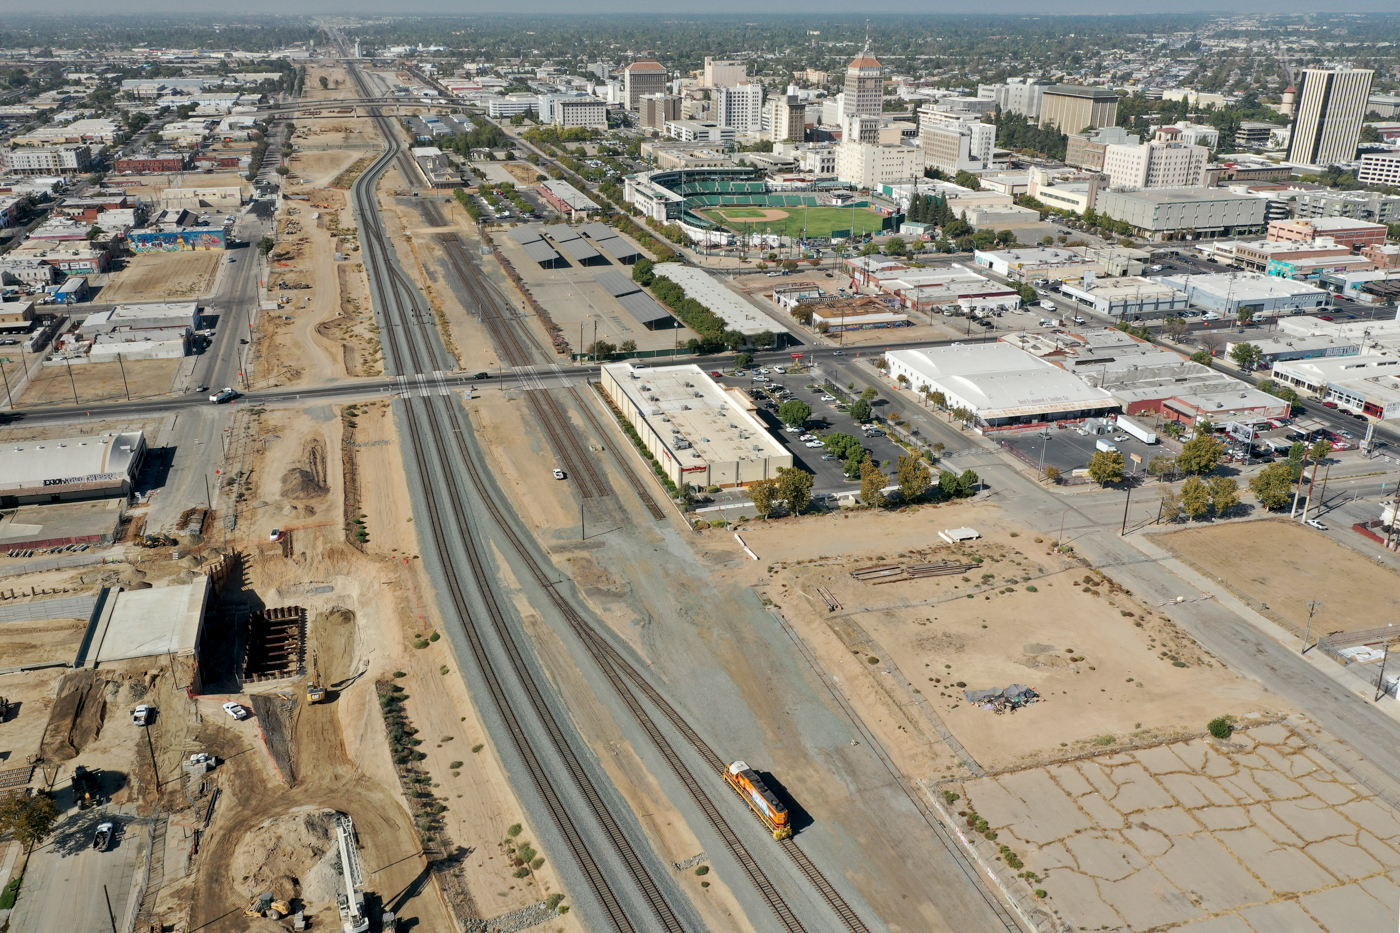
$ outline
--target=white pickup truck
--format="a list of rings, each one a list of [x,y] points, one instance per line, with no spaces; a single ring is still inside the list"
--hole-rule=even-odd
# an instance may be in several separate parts
[[[237,396],[238,392],[234,389],[230,387],[226,387],[217,393],[209,397],[210,402],[216,404],[220,404],[231,400]]]

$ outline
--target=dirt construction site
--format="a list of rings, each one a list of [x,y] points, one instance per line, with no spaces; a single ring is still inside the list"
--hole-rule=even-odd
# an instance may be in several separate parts
[[[212,290],[216,273],[226,255],[224,251],[188,251],[135,254],[120,260],[121,268],[107,274],[107,280],[98,293],[98,300],[107,303],[159,302],[199,298]]]

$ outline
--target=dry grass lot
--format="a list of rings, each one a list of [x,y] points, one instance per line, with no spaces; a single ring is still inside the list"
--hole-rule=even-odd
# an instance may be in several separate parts
[[[896,666],[979,763],[992,769],[1056,757],[1098,743],[1140,742],[1153,736],[1199,731],[1207,721],[1224,713],[1242,715],[1260,712],[1271,701],[1255,684],[1224,669],[1164,616],[1144,607],[1104,575],[1049,553],[1031,537],[993,530],[978,516],[984,539],[959,547],[928,545],[927,523],[920,543],[892,535],[888,549],[823,558],[775,572],[770,593],[804,634],[821,626],[837,636],[848,654],[859,650],[870,678],[887,683],[886,665]],[[875,585],[850,578],[851,569],[882,563],[913,563],[942,560],[981,564],[967,573]],[[1032,686],[1045,700],[1010,714],[997,714],[966,702],[962,689],[1004,688],[1014,682]],[[826,587],[842,606],[830,613],[814,587]],[[813,544],[825,536],[816,526],[801,536]]]
[[[1157,536],[1152,539],[1210,578],[1216,580],[1260,611],[1301,635],[1306,628],[1310,601],[1319,602],[1311,629],[1315,636],[1368,629],[1384,625],[1400,580],[1395,573],[1329,538],[1326,534],[1285,519],[1195,528]]]
[[[131,400],[168,394],[183,358],[115,363],[88,363],[73,365],[44,366],[21,397],[21,405],[77,404],[124,400],[129,386]]]
[[[1029,885],[1049,893],[1044,905],[1075,930],[1153,931],[1184,930],[1193,933],[1356,933],[1391,929],[1400,890],[1393,879],[1400,866],[1400,823],[1396,811],[1284,725],[1274,723],[1234,734],[1228,742],[1200,739],[990,777],[954,788],[966,796],[951,807],[965,821],[979,815],[997,836],[988,853],[1006,846],[1035,875]]]
[[[110,275],[108,283],[99,292],[101,302],[171,301],[201,297],[210,291],[220,262],[226,257],[223,251],[183,251],[172,253],[147,253],[130,256],[123,261],[123,268]]]

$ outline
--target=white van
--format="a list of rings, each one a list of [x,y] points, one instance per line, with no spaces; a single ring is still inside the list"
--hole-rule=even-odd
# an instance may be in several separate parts
[[[1056,311],[1056,305],[1052,302],[1048,300],[1041,300],[1040,305],[1043,309],[1051,311]]]
[[[1220,316],[1218,313],[1211,311],[1207,311],[1202,316],[1203,321],[1215,321],[1220,320]]]

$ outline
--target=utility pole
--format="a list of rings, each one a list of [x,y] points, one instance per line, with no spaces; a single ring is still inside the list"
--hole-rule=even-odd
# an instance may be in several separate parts
[[[1309,603],[1309,614],[1301,648],[1300,653],[1304,654],[1309,650],[1308,643],[1310,636],[1311,625],[1316,607],[1323,604],[1315,600]]]
[[[1319,517],[1325,507],[1325,493],[1330,475],[1330,462],[1324,475],[1324,481],[1319,496]]]
[[[1130,481],[1126,488],[1127,495],[1125,499],[1125,508],[1122,526],[1122,530],[1120,532],[1120,536],[1125,536],[1126,532],[1126,524],[1129,512],[1129,507],[1131,496],[1132,485]]]
[[[1313,492],[1315,485],[1316,470],[1320,463],[1320,458],[1314,460],[1312,476],[1309,481],[1309,492],[1304,505],[1300,521],[1307,522],[1307,515],[1310,509]]]
[[[3,379],[8,405],[11,410],[15,409],[14,400],[8,382],[8,378],[4,368],[4,363],[9,362],[8,358],[4,357],[0,357],[0,379]]]
[[[1385,686],[1385,669],[1387,664],[1390,645],[1390,641],[1388,639],[1385,646],[1383,659],[1379,674],[1375,701],[1378,701],[1387,692]]]
[[[70,385],[72,389],[74,397],[75,405],[80,404],[76,390],[76,386],[71,367],[71,360],[65,355],[65,362],[67,366],[67,371],[70,378]]]
[[[126,378],[124,368],[124,364],[122,360],[121,354],[117,354],[116,358],[118,362],[124,386],[127,401],[131,400],[129,389],[129,385]]]

